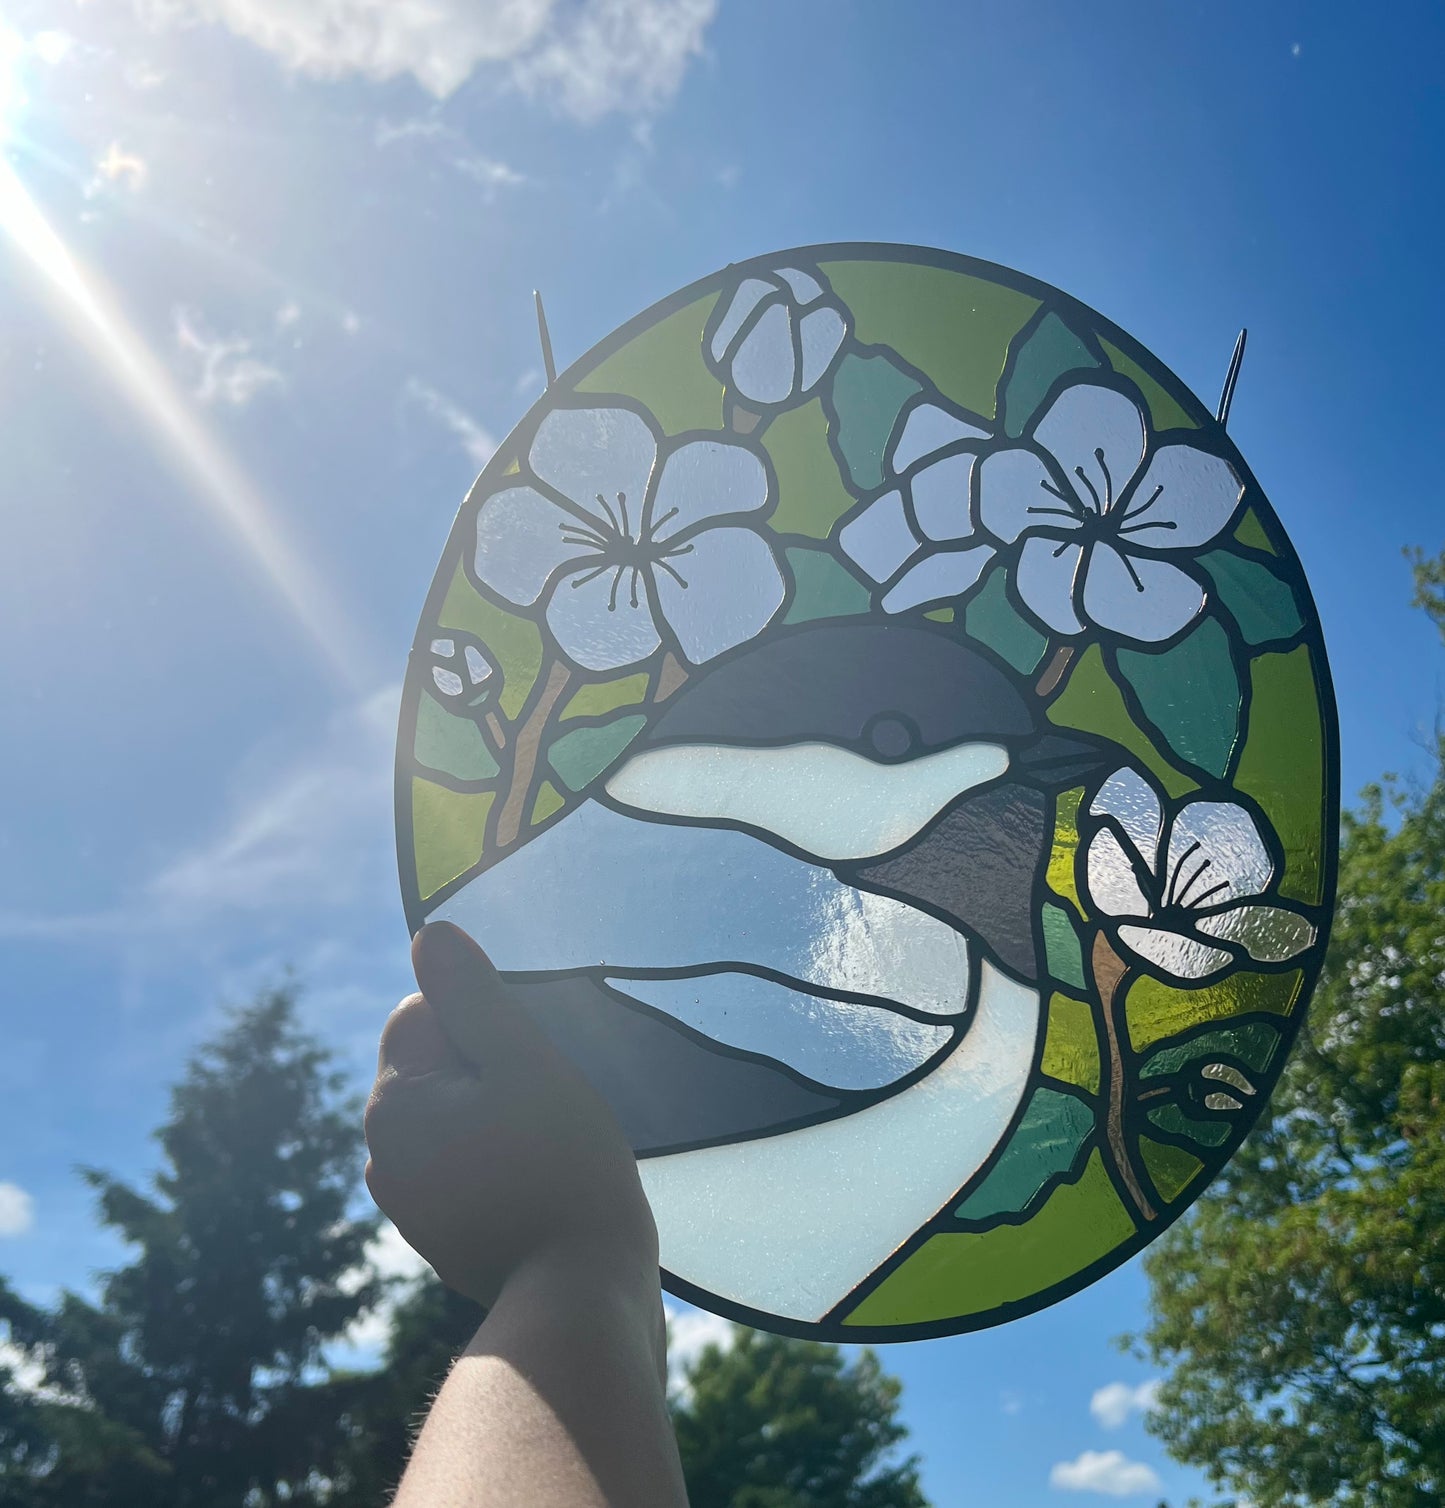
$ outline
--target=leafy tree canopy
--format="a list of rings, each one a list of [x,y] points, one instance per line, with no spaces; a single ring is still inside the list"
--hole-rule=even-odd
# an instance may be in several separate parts
[[[740,1329],[731,1348],[707,1347],[685,1373],[684,1385],[673,1403],[673,1417],[692,1508],[928,1508],[918,1481],[916,1457],[893,1463],[890,1457],[907,1432],[897,1418],[901,1384],[884,1373],[874,1353],[866,1349],[850,1364],[839,1348]]]
[[[1371,786],[1343,823],[1338,905],[1326,966],[1298,1047],[1260,1126],[1197,1208],[1156,1245],[1145,1263],[1153,1296],[1143,1349],[1171,1369],[1150,1425],[1176,1456],[1262,1508],[1432,1508],[1445,1500],[1445,762],[1442,742],[1427,783]],[[1444,554],[1436,561],[1416,560],[1418,600],[1445,634]]]
[[[196,1054],[172,1094],[169,1117],[157,1133],[164,1164],[145,1191],[92,1168],[83,1175],[96,1191],[100,1219],[136,1251],[132,1262],[103,1277],[98,1305],[66,1292],[52,1310],[31,1306],[0,1286],[0,1316],[39,1377],[27,1388],[8,1387],[0,1414],[0,1500],[21,1505],[151,1504],[159,1508],[254,1508],[325,1500],[342,1444],[344,1392],[327,1375],[321,1349],[378,1299],[379,1288],[364,1259],[377,1220],[354,1214],[361,1160],[358,1112],[321,1047],[299,1028],[290,991],[265,993]]]

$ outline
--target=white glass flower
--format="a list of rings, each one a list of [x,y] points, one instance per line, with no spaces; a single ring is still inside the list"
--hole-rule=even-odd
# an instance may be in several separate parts
[[[1275,877],[1275,865],[1253,816],[1235,803],[1196,798],[1182,802],[1168,819],[1160,793],[1136,770],[1125,767],[1108,777],[1095,794],[1088,813],[1101,821],[1088,843],[1085,858],[1088,897],[1123,947],[1153,967],[1180,980],[1203,981],[1250,962],[1281,963],[1301,953],[1315,940],[1316,929],[1305,917],[1266,898]]]
[[[1091,624],[1135,641],[1156,642],[1170,638],[1197,617],[1205,601],[1203,587],[1178,564],[1181,556],[1213,541],[1227,527],[1241,499],[1244,484],[1228,460],[1178,439],[1148,449],[1146,420],[1137,403],[1119,391],[1092,382],[1066,386],[1035,425],[1031,444],[997,450],[979,465],[979,516],[982,527],[1003,544],[1020,544],[1014,579],[1019,598],[1044,625],[1058,633],[1072,636]]]
[[[484,646],[472,634],[446,629],[430,640],[431,678],[433,690],[456,709],[474,712],[492,700],[499,689],[501,679],[500,670]]]
[[[780,267],[765,274],[743,277],[728,300],[718,302],[720,311],[706,339],[706,353],[715,372],[734,394],[753,405],[769,408],[797,401],[809,394],[831,368],[848,329],[847,314],[818,276],[793,267]]]
[[[974,530],[971,499],[978,441],[987,439],[987,432],[968,419],[929,401],[917,399],[905,411],[884,459],[886,472],[895,479],[839,532],[839,547],[872,581],[885,588],[880,601],[884,611],[895,613],[960,596],[972,588],[997,551],[994,541]]]
[[[555,408],[541,421],[529,451],[527,478],[484,499],[477,514],[474,574],[481,583],[510,604],[526,607],[545,599],[544,620],[559,649],[578,666],[600,672],[638,663],[665,641],[692,665],[701,664],[759,632],[782,606],[786,587],[773,553],[753,523],[770,503],[770,476],[760,456],[746,445],[725,438],[663,442],[637,410],[620,407]]]

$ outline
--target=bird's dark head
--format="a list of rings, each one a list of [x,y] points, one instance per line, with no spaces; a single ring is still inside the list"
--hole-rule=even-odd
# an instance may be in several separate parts
[[[933,626],[849,622],[818,625],[778,636],[698,675],[651,724],[607,788],[623,804],[693,820],[737,824],[830,864],[848,882],[892,895],[953,922],[983,941],[1002,964],[1024,979],[1038,977],[1035,887],[1052,838],[1055,794],[1116,765],[1118,749],[1057,730],[1042,714],[1042,704],[986,652]]]

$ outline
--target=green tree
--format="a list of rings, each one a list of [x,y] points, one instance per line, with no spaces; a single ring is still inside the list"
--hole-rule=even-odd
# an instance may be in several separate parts
[[[1202,1467],[1218,1485],[1264,1508],[1436,1508],[1445,1498],[1445,766],[1441,744],[1428,782],[1373,786],[1343,822],[1338,902],[1327,962],[1301,1040],[1260,1126],[1195,1210],[1154,1247],[1145,1264],[1151,1287],[1151,1319],[1141,1344],[1169,1373],[1149,1424],[1178,1459]],[[1416,561],[1418,599],[1445,633],[1445,561]]]
[[[53,1309],[37,1309],[0,1288],[0,1317],[41,1377],[42,1390],[10,1387],[0,1417],[0,1500],[29,1505],[154,1505],[158,1508],[251,1508],[326,1500],[345,1444],[345,1406],[354,1384],[329,1378],[321,1350],[380,1297],[363,1252],[378,1221],[354,1213],[361,1164],[360,1113],[323,1049],[298,1027],[292,992],[278,989],[235,1014],[222,1034],[198,1051],[171,1096],[170,1115],[157,1133],[164,1165],[145,1192],[93,1168],[83,1174],[97,1194],[100,1219],[136,1251],[132,1262],[103,1276],[98,1304],[66,1292]]]
[[[850,1365],[836,1346],[792,1340],[740,1328],[731,1347],[707,1346],[685,1372],[684,1385],[674,1401],[673,1416],[692,1508],[928,1508],[918,1482],[916,1457],[890,1463],[890,1457],[908,1432],[896,1417],[902,1384],[884,1373],[874,1353],[865,1349]]]

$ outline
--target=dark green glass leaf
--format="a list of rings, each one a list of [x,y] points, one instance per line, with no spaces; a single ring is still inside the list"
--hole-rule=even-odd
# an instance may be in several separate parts
[[[1215,1120],[1196,1120],[1190,1117],[1177,1105],[1171,1103],[1150,1111],[1149,1119],[1162,1130],[1177,1135],[1186,1137],[1206,1146],[1215,1147],[1222,1145],[1229,1137],[1231,1129],[1227,1122]]]
[[[1014,609],[1005,592],[1006,572],[1000,567],[994,567],[968,603],[964,616],[964,626],[969,636],[991,648],[1019,672],[1027,674],[1036,668],[1047,646],[1047,639]]]
[[[795,596],[783,622],[789,624],[825,618],[866,613],[870,605],[870,592],[828,551],[793,547],[784,551],[795,581]]]
[[[1213,580],[1219,596],[1238,626],[1242,637],[1251,645],[1291,638],[1303,628],[1303,620],[1292,587],[1263,562],[1218,549],[1198,557]]]
[[[1267,1023],[1249,1022],[1230,1028],[1205,1033],[1183,1045],[1175,1047],[1166,1046],[1151,1056],[1140,1070],[1140,1078],[1176,1073],[1189,1063],[1223,1055],[1236,1058],[1261,1071],[1267,1067],[1279,1039],[1279,1032]]]
[[[453,714],[438,704],[430,694],[423,692],[419,699],[416,724],[415,757],[420,765],[465,781],[486,780],[498,773],[499,766],[476,722]]]
[[[1025,337],[1015,356],[1001,404],[1004,432],[1013,439],[1021,435],[1057,379],[1067,373],[1097,368],[1102,364],[1089,350],[1081,338],[1051,311]]]
[[[882,484],[884,452],[904,403],[922,388],[920,383],[882,354],[863,356],[851,351],[838,365],[833,379],[832,406],[837,422],[835,444],[854,485],[861,490],[871,490]]]
[[[1072,920],[1062,908],[1046,903],[1042,909],[1042,925],[1049,973],[1054,979],[1081,989],[1085,987],[1082,949]]]
[[[1055,1175],[1072,1173],[1080,1159],[1079,1155],[1094,1120],[1093,1112],[1077,1097],[1042,1086],[1034,1094],[1025,1113],[1001,1157],[979,1188],[955,1211],[960,1220],[981,1221],[996,1215],[1022,1213]]]
[[[1213,776],[1224,777],[1240,732],[1241,691],[1228,635],[1217,619],[1206,617],[1181,641],[1160,653],[1118,649],[1116,656],[1119,672],[1135,693],[1147,724],[1171,753]]]
[[[547,757],[552,768],[570,791],[579,792],[595,777],[610,766],[647,723],[646,716],[634,714],[596,725],[578,728],[557,738],[550,746]]]

